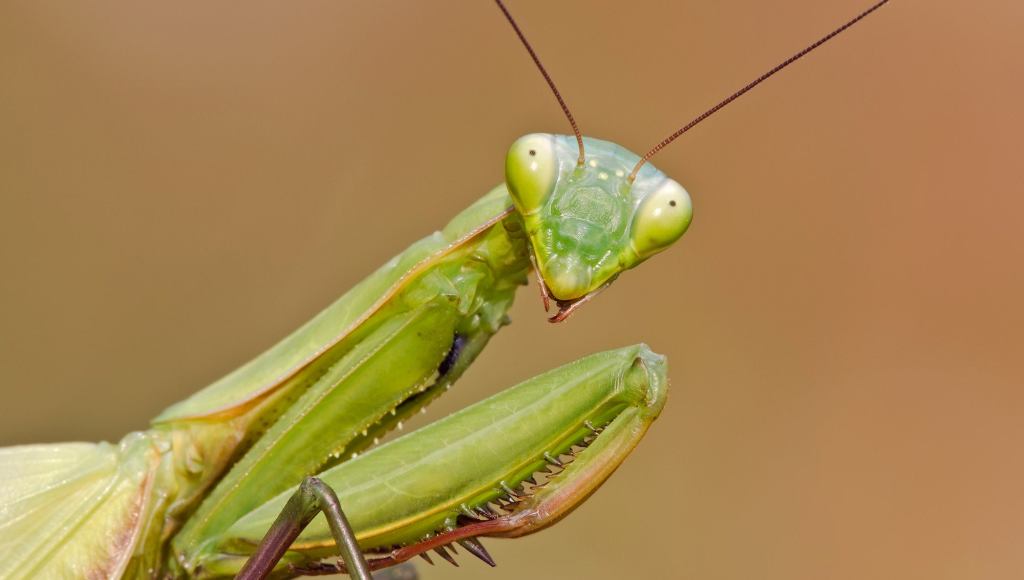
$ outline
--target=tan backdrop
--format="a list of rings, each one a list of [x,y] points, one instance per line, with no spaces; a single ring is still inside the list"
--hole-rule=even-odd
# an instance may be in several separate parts
[[[489,542],[500,568],[491,572],[475,561],[425,570],[424,578],[951,579],[1019,578],[1024,568],[1024,463],[1020,449],[1024,403],[1024,247],[1020,158],[1024,6],[1017,2],[898,1],[707,122],[657,157],[657,165],[688,187],[695,201],[695,224],[680,245],[627,276],[563,327],[546,325],[534,289],[524,290],[509,327],[428,420],[583,353],[643,340],[671,358],[672,397],[662,418],[623,469],[587,505],[554,529],[523,540]],[[275,3],[6,1],[0,7],[0,443],[115,438],[270,345],[411,241],[429,232],[501,179],[504,150],[524,132],[567,130],[554,101],[495,7],[490,2],[330,1]],[[559,83],[586,133],[642,150],[709,105],[866,6],[864,1],[554,2],[515,0],[510,4]]]

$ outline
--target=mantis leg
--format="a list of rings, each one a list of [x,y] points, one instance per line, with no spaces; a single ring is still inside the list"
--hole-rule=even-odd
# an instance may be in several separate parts
[[[666,361],[641,344],[592,355],[539,375],[461,411],[320,472],[317,477],[337,491],[372,571],[396,565],[431,550],[449,560],[448,548],[457,543],[489,565],[494,564],[476,537],[516,537],[535,532],[560,520],[592,494],[625,459],[663,408],[667,397]],[[208,537],[197,565],[202,577],[221,578],[233,576],[256,546],[266,542],[267,530],[277,528],[288,503],[295,501],[296,489],[288,489],[240,517],[226,531]],[[318,517],[279,551],[290,568],[278,564],[274,574],[295,576],[336,574],[347,569],[323,559],[334,558],[337,533]]]
[[[255,580],[267,577],[293,542],[318,513],[324,513],[349,575],[358,580],[372,580],[369,567],[359,548],[354,533],[342,510],[337,495],[331,487],[316,477],[306,477],[292,496],[237,577],[242,580]]]

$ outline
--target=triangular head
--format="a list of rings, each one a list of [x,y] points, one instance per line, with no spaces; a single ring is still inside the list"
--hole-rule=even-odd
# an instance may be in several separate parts
[[[686,231],[692,218],[692,204],[686,190],[647,162],[670,143],[736,99],[844,31],[888,2],[881,0],[815,42],[802,49],[691,120],[640,157],[613,143],[583,137],[569,108],[528,40],[501,0],[495,0],[549,86],[575,133],[574,137],[546,134],[529,134],[515,141],[506,158],[506,182],[515,206],[525,221],[545,302],[553,298],[560,307],[552,322],[564,320],[572,311],[608,285],[619,273],[636,265],[672,244]]]
[[[665,249],[682,236],[692,221],[691,198],[682,186],[648,163],[642,166],[633,181],[629,176],[641,157],[609,141],[583,138],[587,157],[581,166],[578,162],[578,148],[575,136],[530,133],[514,142],[506,158],[506,182],[516,209],[522,216],[530,240],[539,277],[547,295],[558,303],[562,311],[554,318],[563,319],[572,308],[608,285],[617,275]]]

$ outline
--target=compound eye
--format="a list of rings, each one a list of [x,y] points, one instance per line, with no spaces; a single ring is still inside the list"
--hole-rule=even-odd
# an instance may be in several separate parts
[[[541,134],[531,134],[520,138],[513,143],[506,157],[506,182],[516,209],[523,215],[528,215],[538,210],[553,190],[558,177],[558,164],[553,135]]]
[[[655,191],[644,198],[638,207],[634,217],[631,230],[632,246],[642,260],[666,248],[682,236],[690,225],[692,218],[692,203],[690,197],[684,188],[676,182],[669,179]]]

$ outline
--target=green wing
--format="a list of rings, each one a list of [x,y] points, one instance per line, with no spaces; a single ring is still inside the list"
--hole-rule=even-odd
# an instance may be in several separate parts
[[[81,578],[118,577],[128,564],[146,517],[148,493],[158,455],[145,434],[128,435],[120,445],[84,443],[30,445],[0,448],[0,555],[0,578]]]

